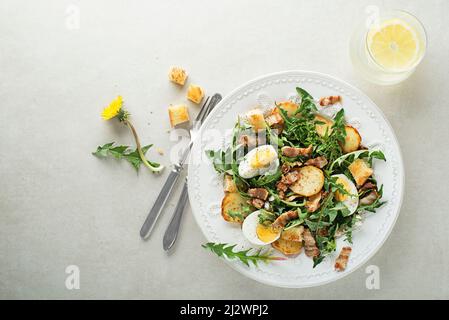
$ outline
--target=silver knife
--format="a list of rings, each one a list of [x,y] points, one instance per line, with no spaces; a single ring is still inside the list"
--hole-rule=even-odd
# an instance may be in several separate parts
[[[163,238],[163,249],[166,251],[170,250],[176,241],[183,213],[188,200],[188,190],[187,177],[186,177],[182,191],[179,200],[175,209],[173,215],[167,228]],[[210,105],[209,109],[206,112],[205,116],[206,118],[215,106],[216,105]]]
[[[173,246],[176,241],[184,210],[188,200],[188,190],[187,177],[186,179],[179,200],[172,217],[163,237],[163,249],[168,252]]]
[[[173,188],[176,183],[183,168],[183,166],[188,156],[190,150],[193,144],[193,140],[192,138],[188,146],[183,152],[178,162],[174,164],[173,168],[163,186],[140,231],[140,236],[144,239],[148,238],[155,225],[156,222],[173,190]],[[199,127],[206,114],[206,111],[212,106],[214,107],[222,98],[220,94],[214,94],[210,99],[208,98],[201,109],[195,121],[195,125]]]

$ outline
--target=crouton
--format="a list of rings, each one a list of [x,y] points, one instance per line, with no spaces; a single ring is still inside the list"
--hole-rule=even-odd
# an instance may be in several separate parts
[[[350,164],[348,168],[354,178],[355,182],[356,182],[357,186],[362,186],[373,173],[373,169],[369,166],[368,162],[362,159],[356,159],[355,161]]]
[[[264,116],[262,110],[256,108],[246,113],[246,116],[249,123],[253,128],[255,131],[262,130],[266,128],[266,124]]]
[[[315,128],[319,136],[325,136],[326,133],[326,131],[329,136],[331,134],[332,130],[333,121],[325,117],[320,115],[316,115],[315,118],[316,121],[323,122],[315,125]]]
[[[192,84],[190,84],[187,93],[187,98],[191,101],[197,104],[199,104],[200,103],[204,96],[204,90],[199,86]]]
[[[279,103],[279,107],[285,111],[286,111],[288,116],[290,116],[290,117],[294,115],[298,109],[298,105],[290,101],[287,101]]]
[[[169,80],[179,85],[183,86],[188,76],[185,70],[179,67],[173,67],[170,69],[169,76]]]
[[[169,106],[168,110],[169,114],[170,123],[172,127],[175,127],[176,125],[190,121],[190,119],[187,106],[185,105],[177,105],[173,106]]]

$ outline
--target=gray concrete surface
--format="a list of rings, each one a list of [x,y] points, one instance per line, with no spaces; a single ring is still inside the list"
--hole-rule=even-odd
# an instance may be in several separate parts
[[[81,1],[45,0],[39,1],[1,0],[0,8],[0,298],[6,299],[175,298],[331,299],[449,298],[448,214],[445,205],[449,191],[447,161],[449,155],[448,60],[449,1],[433,1],[342,1],[127,1],[109,0]],[[340,281],[321,287],[306,289],[280,289],[261,285],[240,275],[200,247],[204,239],[189,210],[186,215],[176,250],[169,256],[161,249],[162,236],[169,219],[168,213],[161,218],[151,239],[145,242],[140,239],[138,231],[168,172],[156,177],[143,169],[137,175],[127,162],[102,161],[90,155],[97,145],[111,141],[132,144],[132,138],[125,127],[101,121],[99,114],[103,106],[118,94],[123,95],[144,143],[153,143],[167,151],[175,143],[169,140],[167,105],[184,101],[184,92],[167,82],[167,70],[172,65],[183,65],[191,74],[191,81],[203,85],[209,94],[218,91],[225,94],[242,83],[259,75],[287,69],[317,70],[337,76],[357,86],[375,101],[393,125],[402,148],[406,170],[406,191],[401,214],[389,239],[378,253],[362,268]],[[352,69],[348,53],[348,40],[358,17],[362,17],[366,6],[371,4],[405,9],[418,15],[427,29],[429,42],[426,58],[412,77],[401,85],[380,87],[360,79]],[[372,264],[380,266],[381,289],[367,291],[365,267]],[[80,290],[67,290],[65,267],[76,264],[80,269]],[[168,165],[168,155],[161,156],[151,149],[149,157]],[[74,18],[79,10],[79,26]],[[193,115],[198,108],[190,104]],[[176,204],[173,198],[168,209]]]

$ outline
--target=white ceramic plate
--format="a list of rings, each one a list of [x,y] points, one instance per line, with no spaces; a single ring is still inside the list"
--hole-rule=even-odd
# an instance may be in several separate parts
[[[268,107],[275,101],[281,101],[294,98],[296,94],[295,87],[302,87],[316,99],[323,96],[341,95],[347,120],[360,131],[363,145],[383,150],[388,162],[375,161],[375,176],[380,184],[384,185],[384,200],[389,201],[375,213],[366,215],[362,227],[354,231],[352,252],[345,272],[336,272],[333,267],[335,259],[344,243],[343,239],[338,240],[337,251],[313,269],[311,259],[302,254],[296,258],[248,267],[239,261],[225,261],[232,267],[246,276],[262,283],[275,286],[300,288],[321,285],[341,278],[355,270],[373,256],[386,240],[394,225],[400,210],[403,195],[404,173],[400,150],[396,137],[390,125],[378,107],[363,93],[349,84],[325,74],[303,71],[286,71],[265,76],[251,81],[241,86],[225,97],[207,119],[202,128],[201,138],[196,140],[193,147],[188,182],[190,203],[196,220],[208,241],[224,243],[237,244],[237,248],[248,248],[253,246],[243,237],[240,226],[228,223],[223,220],[220,213],[220,204],[223,197],[222,181],[204,155],[204,150],[221,148],[226,141],[220,137],[234,126],[237,116],[257,105]],[[336,107],[332,107],[325,112],[335,112]]]

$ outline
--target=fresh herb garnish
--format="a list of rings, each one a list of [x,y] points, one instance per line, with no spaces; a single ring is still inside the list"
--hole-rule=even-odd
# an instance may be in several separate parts
[[[271,261],[278,260],[286,260],[286,258],[276,256],[272,255],[272,250],[266,249],[250,249],[239,251],[233,251],[236,245],[233,245],[225,243],[216,243],[208,242],[210,243],[203,244],[202,247],[211,251],[220,257],[225,257],[229,259],[238,259],[243,263],[248,266],[252,263],[256,266],[258,266],[258,262],[262,262],[267,263]],[[251,251],[254,254],[250,254]]]

